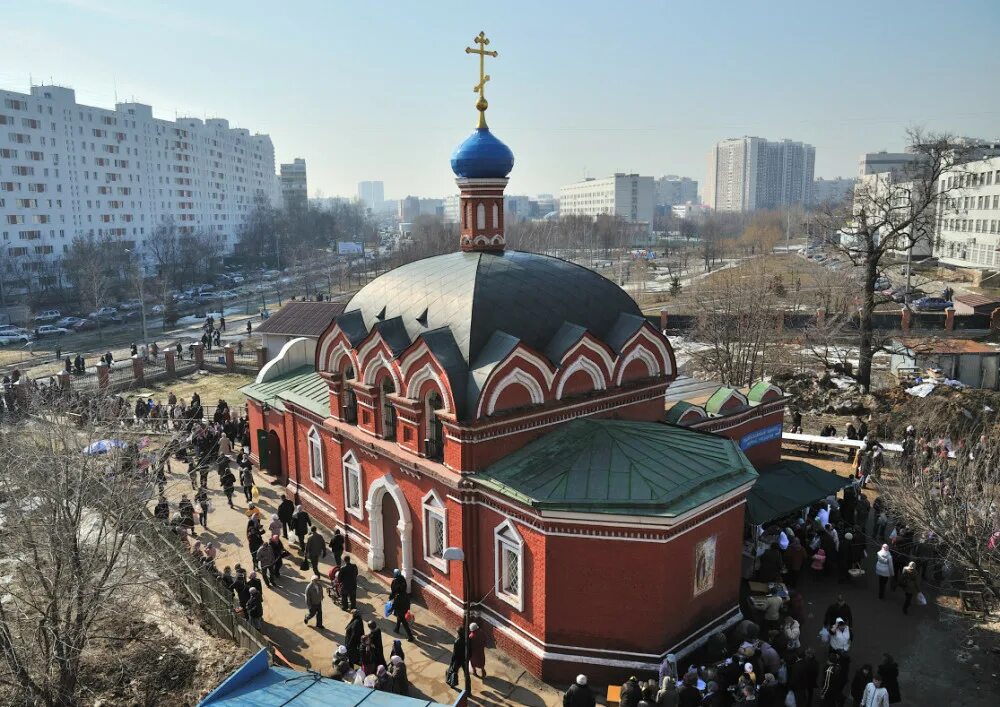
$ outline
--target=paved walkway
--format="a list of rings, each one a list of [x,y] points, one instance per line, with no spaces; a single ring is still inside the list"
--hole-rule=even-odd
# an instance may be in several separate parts
[[[294,554],[283,563],[281,579],[275,589],[264,588],[264,633],[291,664],[298,668],[310,668],[330,676],[332,655],[344,638],[344,631],[349,615],[328,599],[324,601],[324,630],[304,625],[305,609],[304,592],[312,572],[299,570],[301,555],[294,536],[284,544]],[[443,676],[451,654],[455,633],[428,610],[415,602],[413,608],[416,619],[413,625],[415,643],[403,642],[412,695],[444,703],[452,703],[459,694],[446,685]],[[472,703],[486,705],[561,705],[561,692],[537,680],[496,649],[488,648],[487,653],[487,679],[472,678]],[[201,543],[215,542],[219,550],[216,562],[219,569],[239,563],[249,570],[252,565],[245,537],[247,504],[240,488],[234,496],[235,510],[228,508],[214,469],[209,476],[209,488],[214,510],[208,518],[209,531],[196,527]],[[362,610],[366,622],[376,617],[383,634],[384,651],[387,656],[392,646],[394,622],[382,617],[388,587],[367,570],[365,556],[350,555],[361,571],[359,578],[358,608]],[[279,487],[270,484],[270,477],[258,472],[259,506],[265,513],[265,527],[281,499]],[[182,492],[193,498],[184,465],[171,461],[172,478],[167,493],[173,511]],[[332,555],[321,562],[324,586],[328,586],[325,573],[331,568]],[[330,530],[320,529],[328,540]]]

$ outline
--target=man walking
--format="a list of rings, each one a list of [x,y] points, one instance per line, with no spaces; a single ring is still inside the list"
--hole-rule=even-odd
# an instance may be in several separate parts
[[[330,541],[330,548],[333,554],[335,562],[338,567],[340,566],[345,545],[345,538],[339,528],[334,530],[334,534]]]
[[[356,601],[358,568],[351,561],[350,556],[344,556],[344,563],[337,576],[341,584],[341,592],[342,596],[341,605],[344,610],[352,609],[356,609]]]
[[[315,577],[319,578],[320,574],[318,564],[321,557],[325,557],[327,552],[326,547],[326,542],[322,535],[318,532],[318,528],[314,526],[305,545],[305,553],[307,560],[311,566]]]
[[[252,469],[250,466],[243,466],[240,473],[241,481],[247,504],[252,502],[252,491],[254,484]]]
[[[295,509],[295,505],[291,499],[284,497],[278,507],[277,511],[278,517],[282,524],[282,534],[285,539],[288,539],[288,529],[293,526],[293,518]]]
[[[308,612],[305,618],[304,623],[308,624],[309,620],[314,616],[316,617],[316,629],[323,629],[322,603],[324,591],[318,574],[310,580],[305,591],[305,599]]]

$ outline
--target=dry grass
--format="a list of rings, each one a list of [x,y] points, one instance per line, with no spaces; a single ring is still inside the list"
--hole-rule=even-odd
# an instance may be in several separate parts
[[[214,405],[219,398],[226,400],[231,406],[238,407],[245,403],[245,396],[239,392],[239,388],[253,382],[253,376],[243,374],[203,372],[176,379],[160,381],[151,385],[127,391],[127,396],[133,399],[137,396],[148,397],[164,401],[171,390],[179,398],[189,400],[192,394],[197,392],[201,398],[203,405]]]

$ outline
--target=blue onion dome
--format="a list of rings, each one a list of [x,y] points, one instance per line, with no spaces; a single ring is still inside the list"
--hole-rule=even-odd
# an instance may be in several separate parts
[[[514,164],[514,157],[511,149],[491,133],[488,128],[480,127],[456,148],[451,157],[451,167],[458,178],[505,178],[511,171]]]

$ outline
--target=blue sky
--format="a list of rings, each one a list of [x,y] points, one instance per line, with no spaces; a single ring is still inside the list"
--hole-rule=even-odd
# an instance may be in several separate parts
[[[501,57],[491,63],[489,126],[514,150],[517,161],[507,193],[557,192],[561,183],[621,171],[660,175],[672,172],[704,180],[707,150],[719,139],[747,134],[805,141],[817,146],[816,176],[853,176],[861,152],[902,148],[908,126],[1000,139],[999,0],[908,1],[604,2],[472,2],[383,2],[75,0],[6,0],[0,8],[0,87],[26,92],[29,78],[75,87],[78,101],[111,107],[116,95],[152,104],[156,116],[221,116],[242,127],[272,135],[279,162],[300,156],[308,160],[310,193],[353,195],[360,179],[383,179],[389,199],[409,194],[437,196],[455,192],[447,158],[475,124],[473,84],[478,80],[476,60],[462,51],[483,28]]]

